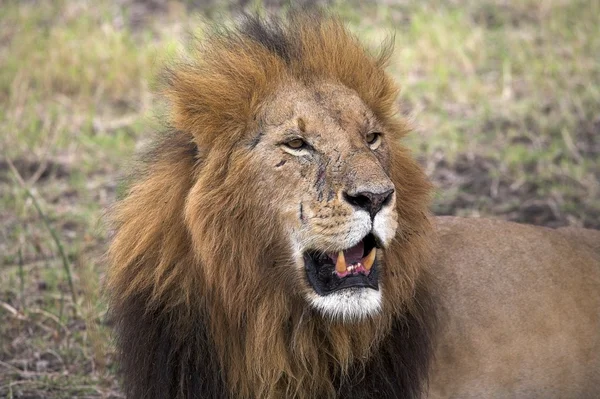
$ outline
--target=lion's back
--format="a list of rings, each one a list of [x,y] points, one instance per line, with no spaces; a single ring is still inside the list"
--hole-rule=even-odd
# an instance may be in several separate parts
[[[564,227],[557,230],[560,234],[564,235],[567,239],[575,245],[580,245],[586,247],[591,248],[600,263],[600,231],[598,230],[585,229],[581,228]]]

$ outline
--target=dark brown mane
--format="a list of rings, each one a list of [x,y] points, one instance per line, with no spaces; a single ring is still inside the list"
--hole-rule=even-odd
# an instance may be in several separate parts
[[[170,105],[169,122],[174,129],[156,144],[142,173],[135,177],[127,195],[117,204],[112,215],[115,234],[109,253],[108,289],[121,360],[125,391],[130,398],[317,398],[418,398],[426,381],[436,309],[429,293],[429,274],[426,268],[430,244],[427,208],[430,186],[417,164],[398,142],[408,128],[394,117],[397,88],[383,70],[390,48],[375,57],[369,54],[338,20],[318,14],[297,14],[284,21],[248,17],[236,27],[215,30],[194,50],[190,60],[173,65],[166,73],[164,93]],[[258,111],[275,89],[290,79],[301,82],[335,81],[353,89],[395,136],[390,176],[396,187],[400,232],[386,254],[383,276],[386,286],[382,314],[352,324],[326,319],[309,307],[290,285],[290,250],[283,239],[285,232],[273,216],[275,204],[243,194],[254,192],[253,174],[237,145],[242,141],[251,144]],[[251,265],[252,273],[239,273],[239,265]]]

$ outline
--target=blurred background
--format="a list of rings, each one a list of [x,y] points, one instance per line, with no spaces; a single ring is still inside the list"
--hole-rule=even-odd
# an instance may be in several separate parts
[[[118,189],[118,177],[128,170],[134,151],[161,126],[156,114],[155,78],[162,65],[183,50],[191,34],[200,34],[203,26],[258,7],[272,13],[282,13],[291,2],[279,0],[252,1],[32,0],[14,1],[0,0],[0,398],[121,398],[102,289],[103,259],[108,231],[102,220]],[[326,5],[342,17],[367,46],[376,47],[381,40],[395,32],[396,49],[389,70],[402,87],[398,111],[411,121],[415,130],[406,140],[437,187],[432,210],[438,214],[492,217],[541,225],[600,227],[600,0],[396,0],[352,2],[305,0],[298,3]]]

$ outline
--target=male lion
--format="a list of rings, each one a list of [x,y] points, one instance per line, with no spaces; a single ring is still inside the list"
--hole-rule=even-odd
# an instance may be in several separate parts
[[[497,221],[431,217],[428,211],[430,182],[399,141],[409,128],[394,116],[397,88],[383,69],[389,50],[371,56],[336,19],[314,14],[297,14],[282,22],[249,17],[236,27],[212,31],[191,56],[166,71],[164,93],[170,105],[168,117],[172,129],[144,155],[144,165],[113,212],[115,234],[109,251],[110,267],[108,275],[111,314],[115,322],[125,390],[129,398],[420,398],[600,398],[600,232],[575,229],[554,230]]]

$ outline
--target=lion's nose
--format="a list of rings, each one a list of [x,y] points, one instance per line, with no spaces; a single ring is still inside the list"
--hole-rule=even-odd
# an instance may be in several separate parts
[[[355,193],[344,193],[344,199],[354,207],[368,211],[372,220],[383,206],[389,203],[395,190],[393,188],[380,193],[368,191],[362,191]]]

